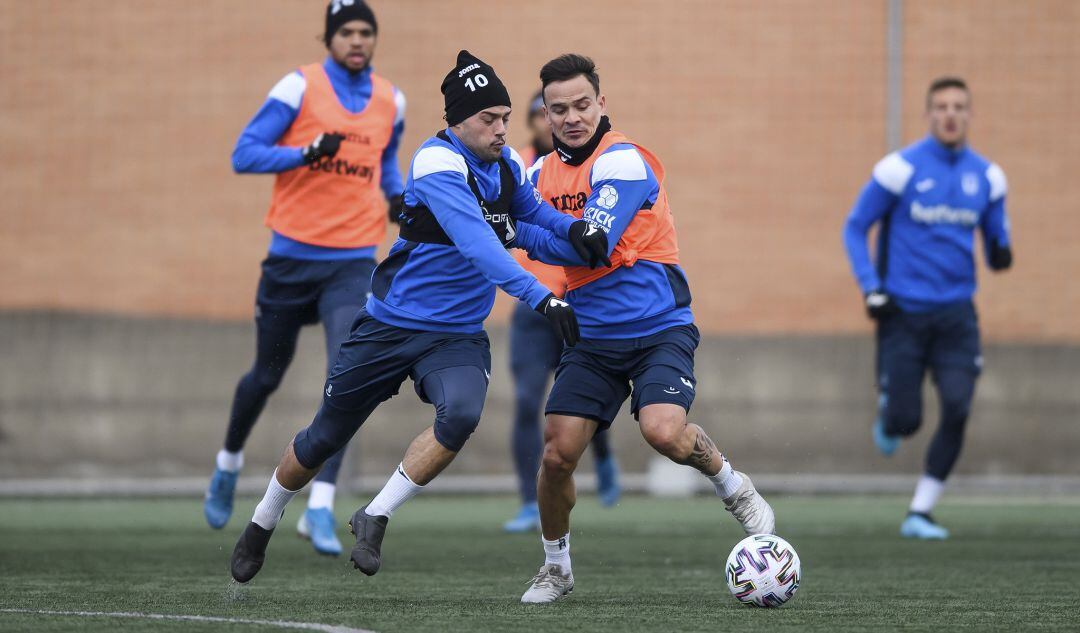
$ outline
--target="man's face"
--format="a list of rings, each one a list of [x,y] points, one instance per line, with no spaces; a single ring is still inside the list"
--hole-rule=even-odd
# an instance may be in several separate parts
[[[591,139],[602,117],[606,112],[605,97],[597,93],[584,75],[579,75],[570,80],[549,83],[544,89],[544,97],[547,119],[555,136],[559,141],[572,148],[581,147]]]
[[[546,112],[542,109],[537,111],[529,117],[528,123],[534,146],[543,154],[549,153],[553,150],[551,125],[547,122]]]
[[[491,162],[499,159],[502,150],[506,142],[507,125],[510,117],[511,108],[507,106],[493,106],[477,113],[452,127],[453,131],[472,152],[482,160]]]
[[[932,136],[946,146],[955,147],[962,145],[966,142],[966,137],[971,115],[970,104],[970,96],[967,91],[956,87],[950,87],[936,91],[929,96],[926,116]]]
[[[372,25],[362,20],[352,20],[342,25],[333,35],[330,41],[329,50],[331,57],[338,63],[351,72],[359,72],[370,64],[376,44],[376,35]]]

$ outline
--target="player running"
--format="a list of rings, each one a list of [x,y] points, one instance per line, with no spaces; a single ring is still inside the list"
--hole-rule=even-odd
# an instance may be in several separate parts
[[[237,173],[277,173],[266,224],[273,230],[267,258],[263,262],[256,303],[257,342],[255,363],[237,384],[224,445],[219,452],[203,510],[210,527],[222,528],[230,518],[236,482],[243,463],[242,449],[269,396],[275,391],[292,359],[301,326],[322,321],[329,368],[368,292],[377,245],[384,239],[387,215],[383,199],[389,200],[389,217],[394,220],[400,212],[403,183],[397,163],[397,148],[404,126],[405,96],[389,82],[373,72],[370,64],[377,41],[377,22],[371,9],[363,2],[332,1],[326,8],[324,40],[329,55],[324,62],[305,65],[281,79],[240,137],[232,158]],[[317,477],[297,530],[310,538],[316,552],[337,556],[341,551],[332,514],[335,486],[345,449],[331,457]]]
[[[524,603],[551,603],[574,589],[570,553],[569,516],[576,500],[572,474],[588,442],[597,430],[609,427],[627,396],[644,438],[653,448],[676,463],[690,465],[708,477],[726,506],[748,534],[774,532],[774,513],[746,475],[735,470],[700,426],[686,422],[695,394],[694,353],[700,338],[689,306],[691,298],[686,278],[679,265],[675,229],[664,186],[664,167],[652,153],[611,128],[594,63],[587,57],[569,53],[547,63],[540,72],[547,115],[553,131],[555,148],[529,171],[542,195],[569,216],[584,219],[608,233],[611,268],[590,269],[569,244],[548,231],[525,224],[518,226],[517,245],[543,261],[566,266],[569,291],[566,298],[578,315],[583,340],[563,354],[546,407],[547,423],[538,492],[545,562],[520,600]]]
[[[518,514],[502,525],[505,531],[515,533],[539,530],[540,522],[536,493],[536,479],[543,447],[541,417],[541,407],[547,392],[548,382],[557,365],[563,349],[562,342],[547,321],[520,301],[512,314],[509,335],[511,373],[514,381],[515,410],[511,446],[522,504]],[[596,468],[599,500],[603,506],[613,506],[619,499],[618,468],[611,450],[607,432],[602,430],[593,437],[591,443]],[[551,129],[543,109],[543,95],[539,91],[530,103],[527,122],[532,136],[532,142],[518,151],[527,167],[533,165],[537,159],[553,150]],[[519,248],[511,251],[519,263],[558,297],[562,298],[566,291],[566,278],[562,267],[550,265],[531,259]]]
[[[893,455],[901,439],[915,433],[922,420],[922,382],[927,369],[931,369],[941,405],[939,427],[929,447],[924,471],[900,530],[902,537],[945,540],[949,532],[931,518],[931,513],[958,458],[982,361],[977,315],[972,299],[977,285],[973,249],[975,228],[982,229],[987,263],[994,272],[1010,268],[1012,257],[1005,205],[1007,185],[1003,169],[967,147],[967,131],[971,114],[971,95],[963,79],[945,77],[931,83],[925,102],[930,136],[877,162],[844,227],[844,243],[857,281],[864,294],[867,311],[877,324],[879,411],[873,427],[873,440],[883,455]],[[874,223],[880,226],[875,262],[871,262],[866,235]]]
[[[371,576],[381,567],[381,543],[391,514],[432,480],[453,460],[479,422],[490,374],[490,352],[483,322],[492,307],[496,285],[543,314],[571,347],[578,341],[578,326],[573,309],[518,266],[505,250],[516,235],[514,220],[530,221],[570,240],[582,258],[605,259],[607,248],[605,233],[550,208],[527,181],[521,156],[505,146],[506,125],[511,111],[509,95],[492,67],[463,50],[442,84],[448,128],[424,142],[413,158],[405,189],[401,232],[388,257],[376,268],[366,309],[359,313],[325,386],[323,403],[311,424],[298,433],[285,452],[231,557],[232,578],[247,583],[264,563],[266,547],[288,501],[316,474],[324,462],[341,449],[380,403],[395,395],[406,378],[411,376],[418,396],[435,407],[435,423],[417,436],[385,486],[370,503],[356,511],[349,523],[357,539],[351,558],[356,568]]]

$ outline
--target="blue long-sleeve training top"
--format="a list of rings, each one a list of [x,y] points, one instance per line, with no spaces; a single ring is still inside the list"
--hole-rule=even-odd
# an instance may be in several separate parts
[[[623,267],[567,293],[566,299],[575,309],[583,338],[618,339],[644,337],[668,328],[693,323],[693,316],[689,306],[691,297],[685,274],[679,266],[638,259],[632,267]],[[584,218],[607,232],[609,256],[640,209],[655,202],[660,190],[660,184],[654,172],[632,144],[618,143],[611,146],[593,162],[590,178],[592,190],[585,204]],[[526,250],[531,258],[554,265],[575,266],[585,265],[566,239],[540,227],[519,223],[515,245]],[[544,159],[540,159],[528,172],[532,182],[537,183]]]
[[[271,90],[266,100],[240,135],[232,155],[233,168],[238,173],[278,173],[303,166],[302,147],[278,146],[278,142],[298,116],[306,88],[306,80],[298,70],[285,75]],[[354,74],[328,57],[323,64],[335,93],[343,107],[353,113],[359,113],[367,106],[372,94],[371,67]],[[394,96],[397,109],[390,140],[382,155],[380,188],[388,199],[401,194],[404,189],[397,154],[405,123],[406,100],[404,94],[394,87]],[[270,253],[302,259],[344,259],[375,256],[375,246],[352,249],[327,248],[296,241],[273,232],[270,248]]]
[[[398,238],[388,256],[374,272],[367,310],[375,319],[400,327],[421,330],[467,333],[479,332],[493,305],[496,285],[534,308],[551,292],[515,261],[487,222],[467,179],[471,171],[483,199],[493,201],[499,197],[501,186],[499,162],[480,161],[450,130],[446,130],[447,141],[434,136],[424,142],[413,157],[405,185],[404,202],[410,207],[427,206],[454,245],[413,242]],[[511,168],[516,185],[510,200],[510,214],[515,220],[541,226],[560,236],[567,235],[574,218],[560,213],[544,201],[525,177],[525,166],[516,151],[505,147],[501,154]]]
[[[897,152],[890,153],[875,165],[870,181],[865,185],[847,219],[843,234],[845,246],[858,286],[865,293],[880,289],[893,295],[902,309],[915,312],[928,311],[953,303],[970,300],[976,289],[976,274],[973,250],[975,228],[981,229],[987,258],[994,247],[1010,247],[1010,229],[1005,207],[1007,184],[1003,169],[966,147],[951,149],[930,136]],[[877,248],[872,262],[867,243],[868,230],[876,223],[880,224]]]

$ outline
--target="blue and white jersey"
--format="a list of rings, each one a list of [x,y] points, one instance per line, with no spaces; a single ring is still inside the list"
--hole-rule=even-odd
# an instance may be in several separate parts
[[[468,173],[472,174],[484,200],[495,200],[500,196],[501,183],[499,163],[479,160],[450,130],[446,130],[447,141],[434,136],[424,142],[414,155],[405,185],[404,202],[409,207],[427,206],[454,245],[396,240],[386,260],[377,268],[372,280],[372,293],[367,304],[367,312],[380,321],[400,327],[420,330],[471,333],[479,332],[494,303],[496,286],[534,308],[551,292],[515,261],[489,224],[468,183]],[[509,165],[517,184],[510,200],[510,215],[516,220],[541,226],[560,236],[566,236],[574,219],[556,211],[542,199],[525,177],[525,166],[517,152],[507,147],[502,150],[502,157]]]
[[[1010,247],[1009,225],[1005,209],[1007,183],[1003,169],[968,148],[949,149],[931,136],[902,150],[889,154],[874,166],[872,177],[863,189],[845,224],[844,242],[856,280],[864,293],[879,289],[893,295],[902,309],[915,312],[934,310],[948,304],[970,300],[976,289],[976,275],[973,251],[975,228],[981,229],[987,257],[994,246]],[[867,232],[876,223],[880,223],[878,246],[872,263],[867,244]]]
[[[645,337],[671,327],[693,323],[693,315],[689,306],[691,297],[685,274],[678,265],[637,259],[633,266],[623,266],[610,273],[568,292],[566,298],[576,312],[582,337],[597,339],[619,339]],[[631,143],[616,143],[607,148],[593,163],[590,175],[591,192],[580,208],[584,208],[583,218],[607,231],[609,256],[639,210],[655,204],[660,192],[660,183],[653,170]],[[550,264],[568,266],[586,266],[567,240],[537,227],[519,223],[516,246],[524,249],[531,258]],[[547,157],[542,157],[527,172],[535,185]]]
[[[278,146],[278,142],[298,116],[306,89],[306,80],[299,71],[293,71],[280,80],[270,91],[266,100],[242,132],[232,154],[232,165],[235,173],[278,173],[301,167],[304,163],[301,147]],[[364,111],[372,95],[371,66],[354,74],[328,57],[323,64],[334,91],[343,107],[353,114]],[[404,94],[395,85],[394,92],[396,114],[390,139],[382,154],[380,187],[387,199],[402,194],[404,188],[397,155],[405,123],[406,101]],[[349,259],[359,257],[375,257],[375,246],[352,249],[329,248],[304,243],[273,232],[269,253],[298,259],[317,260]]]

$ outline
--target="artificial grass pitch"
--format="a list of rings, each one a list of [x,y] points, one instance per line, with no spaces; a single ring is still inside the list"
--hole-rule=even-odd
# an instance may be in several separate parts
[[[948,542],[911,542],[896,535],[907,499],[898,497],[773,497],[779,532],[801,555],[804,581],[793,601],[776,610],[755,609],[738,604],[726,590],[722,563],[742,533],[717,499],[664,500],[629,496],[613,509],[601,509],[592,497],[582,497],[574,514],[572,546],[576,587],[570,598],[549,606],[523,606],[517,601],[543,560],[538,535],[503,535],[500,524],[518,508],[511,497],[426,497],[414,499],[391,519],[384,545],[382,570],[371,579],[352,569],[346,556],[352,542],[344,524],[358,502],[340,498],[337,515],[346,555],[336,558],[318,557],[293,527],[304,499],[292,503],[270,546],[266,566],[247,587],[233,584],[227,570],[230,551],[256,500],[239,498],[233,519],[223,531],[206,527],[199,500],[0,500],[0,631],[237,631],[284,630],[256,624],[20,613],[9,610],[155,613],[330,624],[387,633],[409,631],[667,631],[934,631],[1075,631],[1080,629],[1080,500],[947,499],[935,515],[954,535]]]

